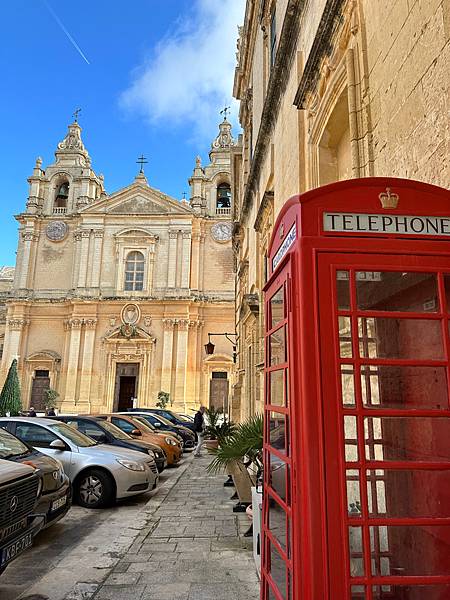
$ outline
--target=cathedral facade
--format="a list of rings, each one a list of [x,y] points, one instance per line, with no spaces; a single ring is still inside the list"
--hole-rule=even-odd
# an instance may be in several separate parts
[[[190,181],[191,201],[175,199],[150,186],[142,169],[130,185],[109,195],[105,190],[103,176],[94,173],[89,155],[81,139],[81,129],[77,122],[72,123],[65,138],[57,146],[54,163],[43,169],[39,157],[29,180],[30,190],[25,212],[16,216],[19,226],[19,240],[13,288],[7,298],[0,385],[4,380],[12,360],[17,357],[24,407],[44,408],[45,392],[49,387],[59,393],[58,408],[64,412],[88,412],[124,410],[132,406],[154,406],[160,391],[168,392],[174,409],[186,413],[202,404],[227,408],[230,376],[233,363],[233,347],[224,336],[211,337],[216,347],[212,355],[206,355],[203,348],[211,334],[234,331],[234,286],[231,226],[230,152],[234,144],[229,123],[225,118],[211,147],[209,164],[203,167],[198,157]]]

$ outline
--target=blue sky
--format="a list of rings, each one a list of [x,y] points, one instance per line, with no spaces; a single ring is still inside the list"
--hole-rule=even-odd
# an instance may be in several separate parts
[[[1,71],[0,117],[2,177],[0,181],[2,236],[0,247],[0,265],[14,265],[17,240],[17,223],[12,215],[23,211],[28,193],[27,177],[31,174],[36,157],[41,156],[45,166],[53,161],[57,143],[63,139],[75,108],[81,107],[80,121],[83,141],[91,156],[94,170],[104,174],[107,192],[112,192],[130,183],[137,172],[136,158],[143,152],[150,160],[145,170],[149,184],[181,199],[198,153],[206,161],[210,143],[216,134],[220,109],[231,101],[238,24],[242,24],[244,0],[77,0],[15,0],[2,4]]]

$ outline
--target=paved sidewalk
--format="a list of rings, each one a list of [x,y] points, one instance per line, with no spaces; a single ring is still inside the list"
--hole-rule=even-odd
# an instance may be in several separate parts
[[[251,541],[239,536],[239,530],[249,527],[245,516],[232,514],[232,507],[235,502],[229,500],[234,488],[223,488],[224,476],[209,476],[205,470],[211,458],[204,457],[197,459],[190,459],[187,467],[166,495],[160,498],[159,504],[149,503],[147,522],[127,551],[116,564],[113,570],[92,596],[93,600],[259,600],[259,586],[251,550]]]

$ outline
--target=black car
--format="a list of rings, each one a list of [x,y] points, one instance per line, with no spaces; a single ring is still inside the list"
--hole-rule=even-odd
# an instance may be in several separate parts
[[[142,452],[148,454],[153,453],[158,472],[162,472],[167,465],[167,459],[164,450],[155,444],[136,440],[115,425],[105,420],[91,416],[58,416],[52,418],[66,423],[75,427],[77,430],[86,435],[98,443],[102,443]]]
[[[163,429],[172,433],[178,434],[183,439],[184,450],[192,450],[195,446],[195,434],[190,429],[180,425],[175,424],[167,420],[161,415],[155,413],[151,410],[143,409],[134,409],[128,412],[136,412],[140,417],[144,418],[159,431]]]
[[[194,422],[190,420],[190,419],[170,410],[157,408],[151,408],[150,411],[154,414],[162,417],[166,420],[170,422],[171,424],[187,428],[193,432],[195,438],[195,431]]]
[[[0,573],[2,573],[8,564],[20,555],[23,551],[32,546],[34,538],[45,524],[45,515],[36,513],[36,506],[42,490],[42,480],[35,469],[31,466],[0,459]]]
[[[45,527],[50,526],[65,516],[71,506],[72,500],[72,492],[70,480],[65,474],[62,466],[59,461],[40,452],[19,439],[11,433],[0,427],[0,458],[29,465],[35,468],[38,475],[42,481],[42,491],[35,512],[46,515]]]

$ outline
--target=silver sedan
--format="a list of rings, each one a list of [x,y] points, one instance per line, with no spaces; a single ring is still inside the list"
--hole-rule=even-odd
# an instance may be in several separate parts
[[[116,500],[146,492],[155,488],[158,481],[158,471],[153,457],[136,451],[98,443],[64,423],[41,418],[23,417],[0,418],[0,426],[42,452],[57,459],[63,464],[64,470],[72,482],[74,491],[74,498],[80,505],[90,508],[98,508],[109,504]]]

